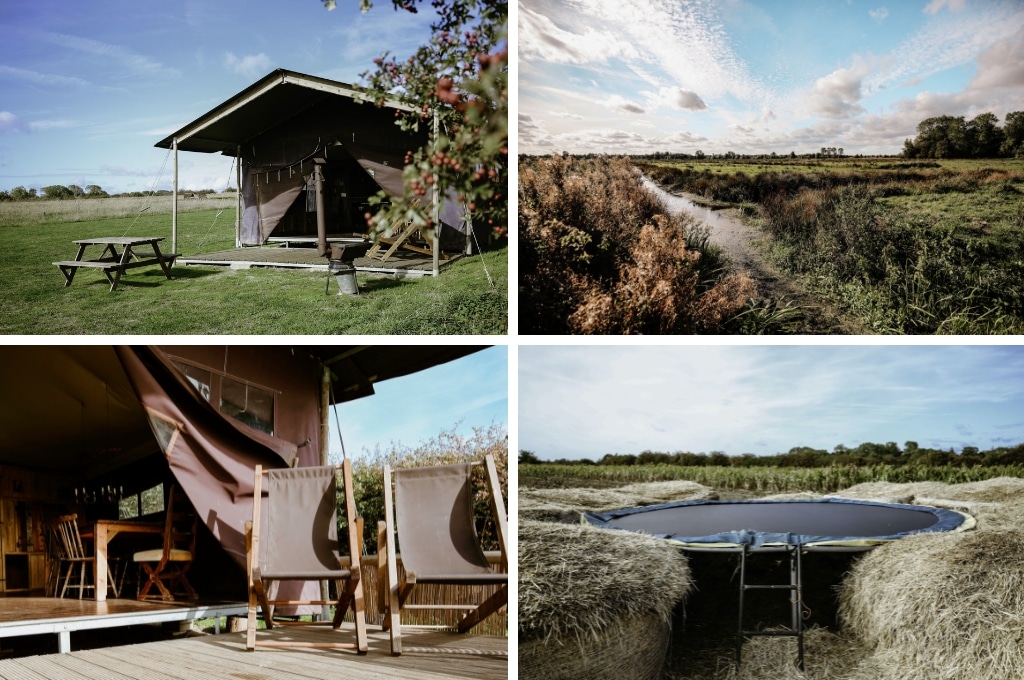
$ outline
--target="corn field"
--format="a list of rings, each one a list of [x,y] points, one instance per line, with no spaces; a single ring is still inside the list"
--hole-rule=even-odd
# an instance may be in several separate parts
[[[610,488],[634,483],[676,480],[687,480],[720,490],[740,490],[767,494],[806,491],[820,493],[831,493],[862,483],[881,481],[897,483],[932,481],[953,484],[980,481],[1002,476],[1024,477],[1024,465],[972,467],[910,465],[837,466],[814,468],[782,467],[758,467],[643,465],[622,466],[604,465],[522,464],[518,467],[520,488],[571,488],[575,487]]]

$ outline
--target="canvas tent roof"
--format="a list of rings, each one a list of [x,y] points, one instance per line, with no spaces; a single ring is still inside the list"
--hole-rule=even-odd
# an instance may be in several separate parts
[[[0,373],[0,464],[91,476],[148,455],[156,451],[152,430],[115,350],[109,346],[7,346],[0,349],[3,368]],[[477,346],[343,346],[205,348],[214,352],[229,353],[239,361],[262,361],[288,371],[286,355],[306,356],[307,363],[328,366],[332,369],[334,401],[338,403],[373,394],[375,382],[402,376],[464,356],[481,348]],[[204,349],[194,347],[183,350],[194,354]]]
[[[234,155],[237,147],[259,136],[268,130],[288,120],[299,113],[332,96],[340,96],[356,100],[370,101],[360,88],[340,82],[281,69],[277,69],[241,92],[157,143],[156,147],[169,149],[177,138],[179,150]],[[406,109],[402,104],[389,102],[388,107]]]

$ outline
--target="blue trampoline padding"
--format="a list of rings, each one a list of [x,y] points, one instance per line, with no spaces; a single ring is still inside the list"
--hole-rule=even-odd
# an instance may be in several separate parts
[[[687,501],[597,513],[585,513],[586,521],[595,526],[641,532],[683,544],[758,547],[767,544],[787,544],[868,545],[899,539],[912,534],[961,530],[973,525],[973,519],[959,512],[931,507],[894,504],[839,498],[801,500]]]

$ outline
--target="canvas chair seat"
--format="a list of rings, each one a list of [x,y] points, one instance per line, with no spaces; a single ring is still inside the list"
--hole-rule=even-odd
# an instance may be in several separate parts
[[[163,548],[144,551],[135,552],[133,556],[133,561],[138,562],[159,562],[163,556]],[[191,561],[193,557],[191,552],[187,550],[175,549],[171,549],[168,553],[168,561],[180,562]]]
[[[134,552],[133,561],[141,566],[146,580],[142,583],[137,598],[141,600],[155,599],[164,601],[187,600],[198,600],[198,595],[188,580],[187,574],[194,560],[198,518],[184,492],[173,484],[169,490],[166,503],[166,513],[161,548]]]
[[[341,568],[337,531],[337,468],[333,466],[264,470],[259,465],[255,468],[252,521],[246,523],[249,603],[246,648],[253,652],[257,646],[289,647],[294,646],[351,649],[364,654],[368,649],[359,555],[362,541],[358,527],[361,521],[356,516],[350,460],[341,465],[344,488],[344,505],[349,544],[353,548],[350,569]],[[276,628],[275,611],[280,606],[296,607],[335,604],[331,626],[337,631],[350,606],[354,613],[356,638],[354,642],[337,642],[329,639],[312,643],[258,638],[256,616],[259,609],[268,631]],[[336,601],[283,599],[280,594],[282,581],[335,581],[338,596]],[[263,476],[266,475],[267,499],[262,501]]]
[[[470,464],[398,469],[384,468],[385,520],[379,530],[379,587],[388,589],[379,599],[383,610],[384,628],[391,631],[392,655],[402,654],[401,613],[415,588],[424,584],[467,586],[498,585],[497,589],[478,604],[465,606],[460,602],[409,605],[409,608],[447,610],[462,608],[470,610],[455,625],[457,632],[465,633],[507,604],[508,580],[505,540],[508,525],[494,458],[488,455],[485,459],[491,504],[501,550],[501,570],[495,571],[481,548],[475,525]],[[397,578],[399,550],[405,573],[402,579]]]

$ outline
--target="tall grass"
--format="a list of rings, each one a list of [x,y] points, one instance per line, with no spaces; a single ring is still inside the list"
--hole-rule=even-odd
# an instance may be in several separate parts
[[[803,276],[810,286],[858,317],[876,333],[983,334],[1024,332],[1024,235],[1016,215],[1024,215],[1024,205],[1018,185],[1024,183],[1024,173],[1013,167],[894,167],[803,173],[768,171],[751,176],[741,171],[725,174],[642,163],[641,168],[669,188],[695,193],[715,201],[755,204],[774,261],[784,270]],[[939,215],[909,208],[923,205],[938,205]]]
[[[101,198],[50,200],[39,199],[33,200],[0,202],[0,228],[11,226],[38,226],[56,223],[79,222],[110,218],[133,218],[141,214],[169,214],[172,210],[172,196],[139,197],[118,196]],[[214,209],[231,211],[230,217],[221,216],[224,222],[234,224],[234,213],[237,193],[224,194],[210,194],[202,198],[178,200],[178,209],[181,214]]]
[[[629,334],[717,332],[744,307],[755,289],[747,277],[726,274],[720,252],[709,244],[706,232],[690,220],[668,216],[657,198],[644,189],[637,173],[626,159],[553,157],[520,160],[519,189],[519,313],[521,333],[586,333]]]
[[[831,493],[862,483],[880,481],[899,483],[933,481],[948,483],[965,483],[1005,476],[1024,477],[1024,465],[974,467],[913,465],[901,466],[889,465],[837,466],[816,468],[647,465],[618,466],[606,465],[521,464],[518,468],[519,486],[529,488],[563,488],[582,487],[607,488],[642,482],[681,480],[693,481],[719,490],[739,490],[766,494],[805,491],[820,493]]]

